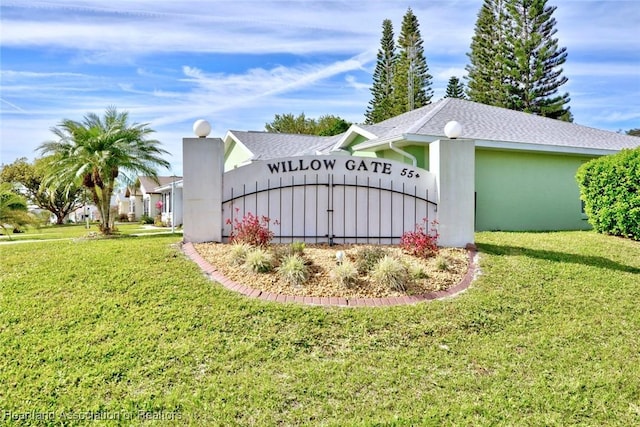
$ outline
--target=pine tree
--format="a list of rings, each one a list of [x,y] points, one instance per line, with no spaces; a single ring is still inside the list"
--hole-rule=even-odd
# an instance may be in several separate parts
[[[449,80],[448,85],[446,89],[445,98],[456,98],[465,99],[464,89],[464,85],[456,76],[452,76]]]
[[[558,32],[555,28],[556,22],[552,15],[556,8],[545,5],[548,0],[485,0],[478,16],[469,54],[470,64],[465,68],[468,72],[467,96],[474,101],[572,122],[572,115],[569,108],[564,106],[570,101],[568,92],[559,96],[558,89],[568,81],[562,74],[561,65],[567,60],[566,48],[558,48],[558,39],[552,37]]]
[[[504,65],[510,52],[506,43],[508,29],[504,0],[484,0],[477,19],[471,45],[471,51],[468,55],[471,63],[465,68],[468,72],[467,94],[470,100],[490,105],[506,107],[508,103],[507,72]]]
[[[514,109],[557,119],[571,120],[571,112],[565,106],[570,100],[568,93],[558,94],[559,88],[569,80],[563,75],[561,65],[566,62],[567,55],[566,48],[558,48],[558,39],[553,37],[556,33],[556,20],[552,16],[557,7],[547,6],[547,0],[508,0],[507,9],[512,21],[513,33],[509,35],[508,42],[513,52],[513,59],[507,62],[509,73],[515,84],[510,86],[510,93]]]
[[[369,105],[365,114],[367,124],[377,123],[393,116],[393,80],[396,58],[396,49],[394,39],[393,28],[391,20],[385,19],[382,25],[383,30],[382,32],[381,45],[377,55],[377,62],[373,77],[373,84],[371,90],[373,98],[369,101]]]
[[[428,72],[428,68],[423,48],[423,41],[420,34],[418,19],[409,8],[404,16],[398,43],[400,51],[393,82],[394,116],[429,104],[433,95],[431,84],[432,77]]]

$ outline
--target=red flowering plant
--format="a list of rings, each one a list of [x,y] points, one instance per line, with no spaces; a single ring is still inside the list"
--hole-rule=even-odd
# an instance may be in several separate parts
[[[438,222],[434,219],[431,223],[430,233],[426,231],[427,218],[423,218],[424,225],[416,223],[416,230],[407,232],[402,235],[400,243],[401,248],[406,252],[414,256],[425,258],[435,255],[438,251],[437,240],[439,236],[437,229]]]
[[[236,218],[232,219],[227,219],[226,223],[233,226],[230,235],[230,243],[244,243],[253,246],[267,246],[275,234],[269,230],[270,219],[265,216],[259,217],[249,212],[239,220]],[[236,212],[240,211],[236,208]]]
[[[157,207],[158,212],[162,212],[163,202],[160,200],[158,200],[155,204],[156,209]]]

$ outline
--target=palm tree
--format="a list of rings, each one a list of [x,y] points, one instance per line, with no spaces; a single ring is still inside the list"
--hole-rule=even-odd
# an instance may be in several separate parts
[[[2,183],[0,186],[0,227],[3,230],[4,234],[10,236],[9,228],[15,229],[25,225],[33,223],[33,219],[29,214],[26,199],[13,191],[10,183]]]
[[[66,118],[56,127],[50,129],[59,140],[43,143],[38,149],[43,155],[51,153],[50,175],[45,178],[45,183],[58,183],[68,189],[71,182],[79,183],[89,190],[92,200],[99,210],[101,218],[100,230],[105,236],[112,233],[112,223],[110,203],[116,184],[116,180],[122,171],[126,181],[133,181],[125,174],[140,174],[157,179],[156,166],[169,167],[169,163],[160,156],[169,152],[159,147],[160,141],[146,138],[155,130],[149,129],[148,124],[128,123],[128,112],[118,112],[114,107],[108,107],[103,118],[93,113],[86,115],[81,123]]]

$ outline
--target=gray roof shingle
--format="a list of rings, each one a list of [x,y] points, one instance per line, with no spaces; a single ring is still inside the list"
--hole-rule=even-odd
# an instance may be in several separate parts
[[[469,139],[546,145],[609,150],[618,150],[626,148],[634,148],[640,146],[640,138],[543,117],[521,112],[454,98],[445,98],[437,102],[376,124],[367,130],[377,135],[379,139],[407,134],[426,135],[444,137],[443,129],[447,122],[454,120],[460,122],[463,129],[461,137]]]
[[[316,151],[322,151],[331,147],[338,141],[341,135],[327,137],[311,135],[295,134],[273,133],[257,131],[237,131],[233,130],[229,132],[233,135],[254,154],[254,159],[261,160],[314,153]]]

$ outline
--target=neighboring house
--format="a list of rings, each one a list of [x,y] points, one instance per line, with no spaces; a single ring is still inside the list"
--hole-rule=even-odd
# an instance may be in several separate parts
[[[565,230],[590,228],[583,210],[575,175],[580,165],[597,157],[640,146],[640,138],[587,127],[575,124],[454,98],[447,98],[374,125],[352,125],[346,133],[332,137],[324,137],[257,132],[230,131],[224,136],[225,152],[225,171],[235,168],[252,161],[313,154],[337,154],[382,158],[412,163],[421,168],[429,170],[429,143],[444,138],[443,128],[451,120],[459,121],[463,128],[461,138],[475,140],[475,206],[476,230]]]
[[[157,180],[147,176],[139,176],[136,185],[127,188],[123,198],[118,203],[119,212],[128,209],[128,217],[129,221],[138,221],[143,215],[153,218],[160,215],[162,222],[171,225],[173,219],[176,225],[182,224],[182,177],[172,176],[159,176]],[[171,213],[175,207],[175,213]]]
[[[162,204],[161,217],[162,222],[170,226],[173,224],[175,226],[179,226],[183,224],[182,193],[183,182],[182,177],[169,177],[173,179],[167,184],[158,187],[154,190],[159,193]]]
[[[117,208],[117,215],[119,219],[123,215],[128,215],[130,211],[130,199],[129,201],[130,195],[129,188],[120,191],[115,195],[115,200]]]

